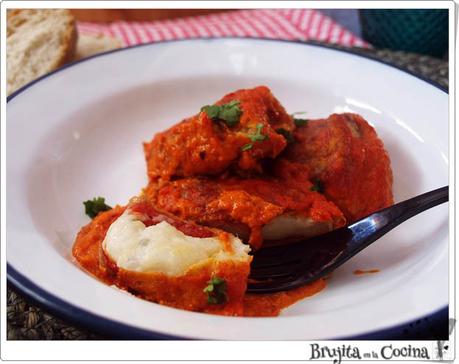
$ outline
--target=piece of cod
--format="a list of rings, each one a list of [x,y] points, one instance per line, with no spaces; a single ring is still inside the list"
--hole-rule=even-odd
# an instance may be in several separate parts
[[[290,144],[276,163],[294,162],[308,174],[312,180],[319,184],[325,197],[336,204],[344,214],[349,224],[369,214],[393,204],[392,185],[393,179],[389,156],[375,130],[367,121],[357,114],[348,113],[330,115],[327,119],[311,120],[294,131],[293,135],[295,142]]]

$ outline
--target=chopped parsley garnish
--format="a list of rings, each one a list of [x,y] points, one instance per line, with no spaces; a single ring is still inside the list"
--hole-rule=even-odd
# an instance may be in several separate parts
[[[293,119],[296,126],[299,127],[306,125],[309,120],[307,119],[293,118],[295,119]]]
[[[245,151],[249,150],[253,147],[253,143],[248,143],[241,147],[241,151]]]
[[[308,113],[305,111],[301,111],[299,112],[295,112],[291,114],[291,116],[296,126],[299,127],[306,125],[309,120],[299,117],[295,117],[298,115],[303,115]]]
[[[323,182],[318,179],[313,180],[314,184],[315,185],[311,186],[310,190],[315,192],[322,193],[323,193],[324,189],[324,187]]]
[[[266,135],[261,134],[261,130],[263,129],[264,125],[260,123],[256,125],[256,130],[255,134],[247,134],[248,138],[249,137],[252,142],[261,141],[268,139],[268,136]]]
[[[228,103],[223,105],[206,105],[201,108],[201,112],[205,112],[213,121],[217,121],[221,120],[225,122],[229,127],[235,126],[239,121],[242,111],[240,107],[240,102],[237,100],[233,100]]]
[[[85,207],[85,212],[89,217],[93,219],[94,218],[98,215],[98,213],[109,210],[113,208],[105,204],[105,198],[101,197],[96,197],[98,198],[93,198],[92,200],[88,200],[84,202],[83,203]]]
[[[215,276],[207,282],[208,285],[204,288],[203,292],[207,294],[207,300],[209,304],[221,304],[227,302],[228,299],[226,289],[227,291],[227,285],[225,280]]]
[[[221,107],[216,105],[206,105],[208,106],[204,106],[201,108],[201,112],[206,112],[207,116],[213,120],[218,120],[218,118],[220,111]]]
[[[276,129],[276,132],[284,137],[288,143],[293,143],[295,141],[290,131],[287,130],[283,128],[278,128],[280,129]]]
[[[251,143],[245,144],[245,145],[241,147],[241,151],[245,151],[250,149],[253,147],[253,143],[259,141],[263,141],[269,138],[268,137],[268,136],[261,133],[262,130],[264,126],[264,125],[260,123],[256,125],[256,130],[255,134],[246,134],[246,136],[253,142]]]

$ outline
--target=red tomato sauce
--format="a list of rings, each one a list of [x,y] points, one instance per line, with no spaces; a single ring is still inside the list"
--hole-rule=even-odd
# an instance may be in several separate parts
[[[144,191],[144,196],[160,208],[184,219],[191,220],[203,225],[216,227],[233,232],[249,243],[255,249],[259,249],[262,245],[262,228],[276,217],[286,213],[300,214],[317,222],[329,222],[331,227],[337,228],[345,225],[345,218],[338,208],[321,194],[310,190],[311,183],[297,172],[292,171],[296,167],[286,161],[277,167],[282,171],[283,178],[276,178],[272,177],[240,179],[236,178],[186,178],[171,182],[159,188],[157,184],[150,184]]]
[[[111,210],[101,213],[90,223],[81,229],[78,235],[73,248],[73,254],[77,262],[86,270],[107,284],[114,284],[141,298],[174,307],[196,311],[225,315],[248,316],[277,316],[283,309],[304,298],[317,293],[326,287],[325,279],[321,279],[311,284],[289,291],[265,295],[254,295],[244,294],[248,271],[248,267],[242,266],[225,266],[219,267],[218,274],[228,282],[229,292],[228,290],[229,300],[227,305],[208,305],[202,292],[210,273],[199,271],[189,277],[185,283],[183,279],[178,279],[161,274],[147,274],[127,272],[121,269],[116,269],[121,278],[116,278],[112,268],[101,261],[101,245],[111,224],[124,212],[125,208],[117,206]],[[137,205],[137,211],[141,208]],[[165,296],[163,292],[169,292]],[[158,292],[162,293],[159,297]]]
[[[249,171],[262,172],[261,160],[265,158],[275,158],[285,147],[287,143],[284,137],[275,130],[280,129],[293,130],[294,125],[291,117],[267,87],[261,86],[248,90],[241,90],[228,94],[214,105],[222,105],[237,100],[242,113],[238,122],[234,125],[229,125],[224,122],[212,120],[204,111],[182,121],[166,131],[156,134],[152,141],[144,144],[144,148],[149,178],[153,181],[163,180],[167,181],[174,177],[185,177],[201,175],[219,175],[229,168],[241,171]],[[264,139],[252,142],[250,135],[254,135],[259,125]],[[251,148],[243,148],[251,143]]]
[[[144,147],[149,183],[142,193],[142,197],[129,205],[147,226],[166,221],[187,235],[201,238],[218,236],[227,251],[232,249],[230,235],[214,228],[234,233],[249,243],[254,250],[260,248],[263,242],[263,228],[280,215],[305,217],[313,222],[325,223],[328,229],[335,229],[393,203],[392,190],[392,174],[389,157],[375,131],[361,116],[352,113],[334,114],[326,119],[310,121],[299,127],[267,87],[261,86],[251,89],[241,90],[228,94],[214,104],[214,108],[236,101],[242,115],[234,125],[201,110],[195,115],[154,136]],[[119,268],[104,255],[101,246],[109,226],[124,212],[125,207],[117,206],[111,210],[100,214],[79,232],[73,248],[73,255],[81,266],[96,277],[109,284],[115,284],[139,297],[166,305],[195,311],[240,316],[277,316],[282,309],[325,288],[327,280],[323,279],[294,290],[266,295],[244,295],[249,271],[248,262],[234,265],[225,263],[212,268],[228,282],[228,303],[220,305],[208,305],[202,288],[212,271],[193,271],[189,276],[177,278],[157,273],[130,272]],[[357,275],[379,272],[378,269],[353,271]]]
[[[381,270],[377,269],[374,269],[364,270],[356,269],[358,270],[354,270],[353,274],[357,275],[372,274],[377,273]]]
[[[286,160],[296,163],[299,168],[306,169],[311,179],[316,179],[322,182],[324,195],[336,204],[350,223],[378,210],[393,205],[392,185],[393,179],[389,156],[374,129],[360,115],[349,113],[331,115],[326,119],[310,120],[307,124],[296,129],[293,134],[296,141],[287,147],[281,158],[276,159],[276,163],[281,163]]]

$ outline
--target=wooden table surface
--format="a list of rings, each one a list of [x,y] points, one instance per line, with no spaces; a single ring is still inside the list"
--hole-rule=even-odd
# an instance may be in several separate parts
[[[71,9],[72,12],[77,20],[91,22],[108,22],[121,20],[132,21],[144,21],[166,19],[170,19],[182,17],[201,15],[225,11],[225,9]]]

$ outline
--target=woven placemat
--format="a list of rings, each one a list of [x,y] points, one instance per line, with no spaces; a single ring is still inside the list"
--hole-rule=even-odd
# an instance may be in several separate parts
[[[422,55],[400,51],[395,51],[384,49],[375,49],[351,48],[354,52],[372,57],[394,65],[400,68],[405,69],[414,74],[436,83],[447,90],[448,88],[448,62],[445,60],[424,55]]]
[[[7,338],[10,340],[44,339],[63,340],[73,340],[78,339],[83,340],[108,339],[75,327],[49,314],[44,310],[34,305],[29,303],[19,294],[13,288],[8,285],[7,294]],[[369,56],[393,64],[434,82],[447,89],[448,87],[448,62],[443,60],[421,55],[397,51],[372,49],[352,48],[353,52]],[[343,47],[333,46],[337,48],[347,49]]]

